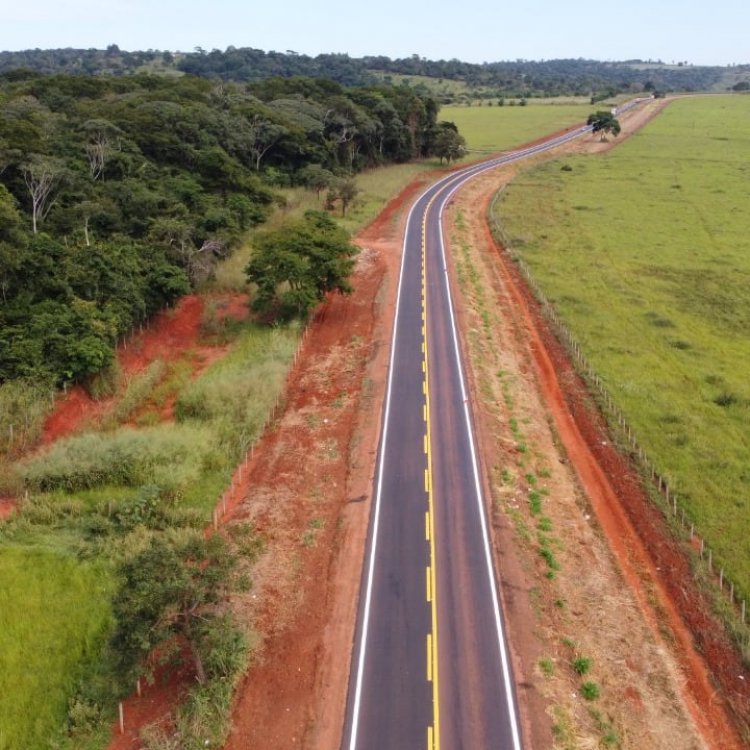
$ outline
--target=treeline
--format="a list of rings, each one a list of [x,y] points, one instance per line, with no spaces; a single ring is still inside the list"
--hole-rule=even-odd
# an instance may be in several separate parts
[[[274,187],[299,183],[311,173],[350,174],[367,166],[430,154],[439,142],[436,102],[407,89],[382,86],[350,90],[330,81],[303,79],[270,79],[251,85],[228,84],[187,76],[176,79],[143,75],[127,77],[41,76],[15,72],[0,81],[0,383],[21,376],[58,381],[87,380],[112,362],[117,337],[209,276],[215,261],[230,252],[248,228],[263,222],[277,197]]]
[[[532,97],[536,96],[585,95],[614,88],[618,91],[643,90],[650,81],[654,89],[662,91],[694,91],[710,89],[720,81],[727,68],[712,66],[694,66],[682,63],[675,67],[647,61],[602,62],[577,58],[540,61],[521,60],[474,64],[455,59],[433,61],[416,55],[397,59],[381,56],[354,58],[346,54],[321,54],[313,57],[291,51],[279,52],[229,46],[225,51],[197,49],[189,54],[157,51],[126,52],[111,44],[106,50],[87,49],[29,50],[17,52],[0,52],[0,72],[23,68],[46,73],[129,75],[143,72],[182,73],[228,81],[250,82],[278,76],[285,77],[301,76],[326,78],[346,86],[370,86],[384,75],[419,76],[463,82],[476,91],[482,90],[488,96]]]

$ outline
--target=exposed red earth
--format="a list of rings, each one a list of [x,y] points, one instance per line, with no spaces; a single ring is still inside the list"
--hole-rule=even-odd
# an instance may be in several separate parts
[[[117,357],[122,378],[126,379],[141,372],[150,364],[159,359],[169,364],[186,357],[191,363],[192,376],[195,377],[227,352],[227,347],[201,344],[201,324],[206,303],[210,298],[216,307],[216,317],[246,318],[248,314],[246,295],[234,294],[216,295],[209,298],[192,294],[184,297],[172,308],[159,313],[142,332],[133,334],[118,348]],[[114,407],[114,398],[95,400],[80,386],[75,386],[57,401],[54,409],[45,422],[41,444],[47,445],[58,439],[96,425]],[[166,419],[171,418],[171,409],[161,416]]]
[[[399,195],[357,239],[363,249],[353,281],[355,295],[328,300],[311,323],[296,366],[290,372],[283,401],[247,466],[236,473],[222,521],[250,520],[266,540],[266,551],[256,566],[251,593],[237,606],[256,632],[260,646],[236,697],[232,733],[225,750],[277,750],[299,747],[329,750],[339,746],[357,599],[387,367],[391,325],[400,258],[400,229],[408,207],[427,177]],[[647,623],[675,634],[669,646],[678,655],[684,677],[683,696],[708,748],[744,748],[733,726],[731,711],[741,718],[750,715],[750,678],[739,680],[743,668],[694,585],[686,555],[668,535],[659,512],[645,496],[633,466],[612,448],[603,423],[562,347],[549,330],[531,294],[484,229],[487,246],[497,254],[497,268],[512,295],[533,356],[534,372],[529,384],[538,383],[562,441],[595,510],[599,524]],[[203,300],[191,294],[118,352],[123,374],[134,374],[158,358],[168,363],[188,356],[197,374],[227,349],[199,345]],[[126,734],[114,727],[110,750],[133,750],[142,747],[137,731],[146,724],[165,721],[192,679],[189,671],[165,674],[124,703]],[[61,400],[45,426],[44,444],[98,422],[112,406],[110,401],[94,402],[77,387]],[[234,314],[246,311],[244,297],[237,295],[224,300]],[[489,183],[477,205],[476,221],[484,221],[483,204],[495,188]],[[641,695],[635,686],[627,698],[637,710]],[[527,645],[514,645],[518,659],[526,657]],[[0,516],[7,512],[8,500],[0,500]],[[651,598],[654,591],[660,605],[655,610]]]

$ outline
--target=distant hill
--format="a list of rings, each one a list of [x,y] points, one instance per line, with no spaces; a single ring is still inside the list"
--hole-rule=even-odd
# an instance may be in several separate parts
[[[425,85],[424,78],[462,84],[441,95],[444,101],[459,101],[463,98],[578,96],[641,90],[684,91],[725,90],[750,79],[750,65],[730,67],[693,66],[685,62],[666,64],[661,61],[632,60],[620,62],[605,62],[581,59],[566,59],[539,61],[521,60],[475,64],[454,60],[428,60],[417,55],[399,59],[382,56],[355,58],[345,54],[321,54],[314,57],[289,51],[283,53],[249,48],[228,47],[225,51],[197,49],[189,54],[155,50],[128,52],[112,44],[104,50],[86,49],[27,50],[16,52],[0,52],[0,73],[21,78],[25,72],[124,76],[140,73],[171,75],[190,74],[206,78],[242,82],[257,81],[266,78],[300,76],[326,78],[346,86],[369,85],[390,77],[403,85]]]

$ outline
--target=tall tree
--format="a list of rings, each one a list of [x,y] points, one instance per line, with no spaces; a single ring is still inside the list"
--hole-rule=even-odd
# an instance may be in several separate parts
[[[252,119],[249,130],[248,149],[253,159],[254,166],[256,171],[260,170],[261,161],[282,136],[287,132],[286,128],[262,117],[256,116]]]
[[[83,128],[86,138],[85,150],[89,165],[89,171],[91,178],[95,181],[102,176],[108,159],[114,147],[117,138],[122,135],[122,130],[105,119],[92,119],[84,123]]]
[[[337,291],[346,295],[353,290],[348,279],[354,267],[354,258],[359,251],[350,241],[349,234],[324,212],[308,210],[302,220],[290,222],[279,229],[261,234],[254,240],[254,254],[246,269],[248,280],[257,286],[252,307],[263,314],[276,314],[281,317],[306,316],[316,304],[323,300],[328,292]]]
[[[437,126],[433,144],[431,149],[433,153],[439,157],[441,164],[444,158],[449,165],[451,161],[459,159],[466,153],[465,145],[466,145],[465,139],[459,133],[457,128],[454,123],[443,121]]]
[[[621,126],[614,113],[610,111],[601,110],[594,113],[590,114],[587,120],[587,124],[592,126],[592,133],[601,133],[601,140],[604,141],[607,133],[617,136],[621,131]]]
[[[64,166],[60,160],[50,157],[37,154],[33,154],[27,162],[21,167],[24,180],[31,198],[32,210],[32,230],[35,235],[38,231],[38,226],[46,217],[54,202],[54,196],[64,174]]]

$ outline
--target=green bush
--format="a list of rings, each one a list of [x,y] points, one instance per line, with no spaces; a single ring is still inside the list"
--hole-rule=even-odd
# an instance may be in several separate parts
[[[584,657],[577,657],[573,663],[573,668],[575,672],[579,675],[583,675],[587,673],[590,669],[591,665],[591,659]]]
[[[600,697],[600,689],[596,682],[586,682],[581,685],[581,693],[584,698],[589,701],[595,700]]]

